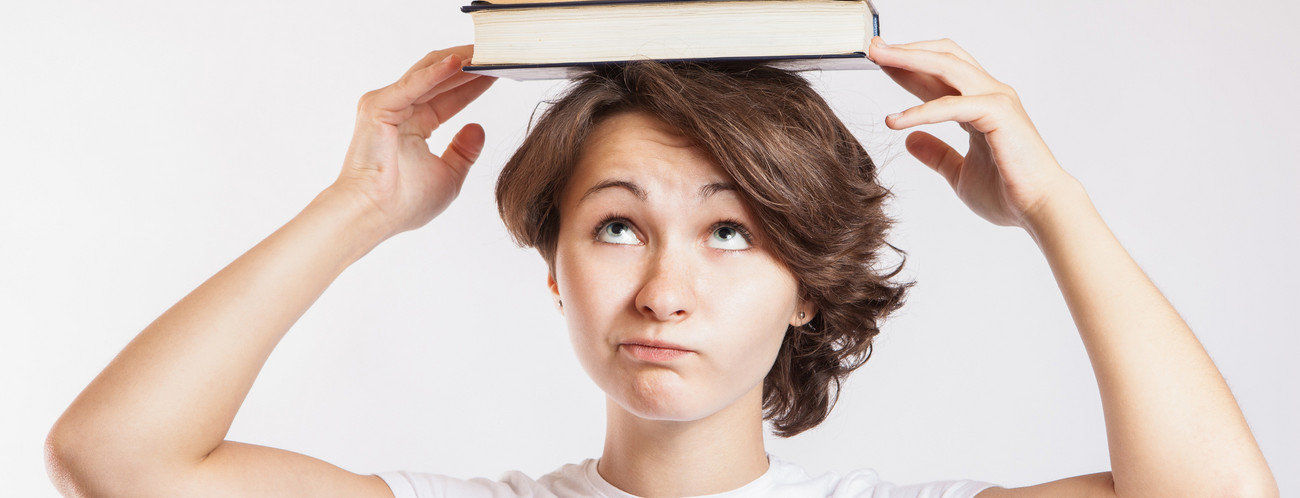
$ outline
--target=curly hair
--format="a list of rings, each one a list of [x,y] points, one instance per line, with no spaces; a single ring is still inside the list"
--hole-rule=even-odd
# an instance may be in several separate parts
[[[778,437],[790,437],[823,423],[836,403],[843,379],[868,360],[882,319],[903,305],[905,293],[915,282],[895,283],[890,280],[902,270],[907,254],[883,240],[894,221],[883,212],[884,201],[893,194],[877,182],[876,166],[864,148],[805,79],[795,73],[754,62],[661,62],[647,60],[588,68],[574,74],[562,95],[552,101],[503,168],[496,186],[498,209],[507,229],[519,246],[537,248],[553,276],[560,221],[559,200],[588,135],[607,117],[624,112],[644,112],[684,133],[735,181],[744,202],[753,210],[773,254],[796,275],[800,296],[819,310],[805,326],[790,327],[763,385],[763,412]],[[891,272],[876,268],[885,245],[903,257]]]

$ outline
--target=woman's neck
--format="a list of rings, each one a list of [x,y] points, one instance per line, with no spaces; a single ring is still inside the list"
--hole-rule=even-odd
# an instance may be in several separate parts
[[[764,447],[761,399],[762,383],[726,408],[703,419],[687,422],[647,420],[628,412],[612,400],[607,399],[607,431],[603,455],[596,470],[607,482],[628,493],[644,497],[677,496],[693,496],[720,493],[741,487],[763,475],[770,467]]]

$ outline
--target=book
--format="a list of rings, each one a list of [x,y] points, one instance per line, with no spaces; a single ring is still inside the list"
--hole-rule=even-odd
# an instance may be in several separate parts
[[[794,71],[860,69],[880,69],[867,56],[870,39],[879,34],[879,14],[869,0],[475,0],[460,10],[471,15],[474,26],[474,54],[464,71],[519,80],[568,79],[584,68],[647,59],[666,61],[720,61],[751,60]]]

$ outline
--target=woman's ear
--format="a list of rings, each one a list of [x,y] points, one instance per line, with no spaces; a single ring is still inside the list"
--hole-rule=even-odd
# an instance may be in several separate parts
[[[790,325],[796,327],[801,327],[812,321],[817,312],[817,307],[810,302],[801,300],[798,303],[790,321]]]
[[[563,309],[557,282],[552,274],[548,273],[547,280],[547,285],[552,295],[554,303],[563,317]]]

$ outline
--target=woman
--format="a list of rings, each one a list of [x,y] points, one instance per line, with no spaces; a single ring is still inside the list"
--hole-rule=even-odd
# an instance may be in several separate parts
[[[493,80],[457,71],[471,47],[432,52],[395,84],[362,97],[354,137],[340,178],[298,216],[186,297],[141,333],[70,406],[51,431],[47,453],[56,482],[65,494],[149,496],[157,495],[538,496],[684,496],[716,493],[854,496],[1277,496],[1276,484],[1231,394],[1195,337],[1109,232],[1078,183],[1061,168],[1038,136],[1011,89],[991,78],[969,55],[947,40],[888,46],[876,39],[869,53],[894,80],[926,103],[885,119],[894,130],[943,121],[959,121],[972,137],[966,158],[925,132],[908,136],[908,151],[945,177],[969,208],[995,224],[1024,227],[1047,256],[1091,357],[1103,398],[1113,471],[1009,490],[967,480],[899,488],[877,483],[870,471],[814,479],[762,450],[763,416],[784,436],[803,431],[824,419],[836,380],[866,359],[876,321],[899,304],[904,286],[840,279],[835,270],[859,271],[870,262],[887,222],[883,217],[842,220],[815,209],[786,227],[848,225],[872,246],[825,246],[818,255],[847,249],[848,268],[830,268],[820,281],[797,250],[818,234],[782,233],[780,220],[835,202],[832,198],[804,206],[764,192],[806,192],[833,185],[800,185],[797,174],[765,186],[781,169],[746,176],[763,166],[764,154],[728,156],[737,146],[688,138],[709,137],[710,127],[633,106],[592,123],[581,146],[567,178],[529,193],[529,179],[517,171],[537,145],[526,143],[504,172],[497,191],[503,215],[517,240],[538,247],[552,269],[549,282],[583,366],[608,396],[608,431],[603,456],[535,480],[511,472],[499,483],[396,472],[362,476],[283,450],[223,441],[226,431],[264,361],[281,337],[340,272],[389,236],[425,225],[452,201],[484,142],[478,125],[463,128],[439,158],[426,149],[431,130],[485,91]],[[870,214],[887,192],[875,187],[869,160],[862,156],[855,198],[838,212]],[[848,342],[820,344],[827,331],[845,334]],[[833,155],[854,157],[857,147]]]

